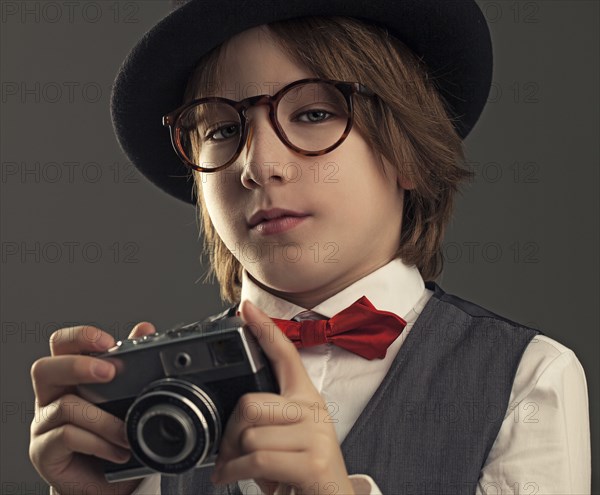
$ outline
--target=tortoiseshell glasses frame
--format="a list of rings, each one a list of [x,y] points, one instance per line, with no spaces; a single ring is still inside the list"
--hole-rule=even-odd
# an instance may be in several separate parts
[[[248,140],[248,120],[246,114],[247,110],[257,105],[269,105],[269,120],[278,137],[287,147],[304,156],[320,156],[328,153],[340,146],[348,136],[352,128],[354,119],[353,102],[354,95],[374,97],[375,93],[364,85],[358,82],[349,82],[317,78],[307,78],[291,82],[273,95],[259,95],[246,98],[240,101],[219,97],[207,97],[194,100],[165,115],[162,119],[163,126],[169,127],[172,146],[178,156],[184,164],[198,171],[208,173],[216,172],[224,169],[233,163],[239,156]],[[315,151],[304,150],[290,142],[277,118],[277,112],[278,106],[286,94],[302,84],[321,83],[333,87],[344,97],[348,110],[346,127],[336,142],[326,148]],[[192,162],[186,155],[181,140],[181,134],[180,117],[191,108],[204,103],[220,103],[228,105],[234,109],[239,116],[240,132],[239,143],[236,150],[227,162],[219,166],[211,168],[202,167]]]

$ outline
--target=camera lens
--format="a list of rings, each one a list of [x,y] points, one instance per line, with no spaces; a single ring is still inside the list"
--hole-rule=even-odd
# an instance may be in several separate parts
[[[220,441],[221,429],[221,420],[216,406],[208,393],[192,383],[177,379],[164,379],[153,383],[133,402],[125,419],[128,437],[133,455],[143,464],[159,472],[170,474],[182,473],[200,464],[215,451]]]
[[[143,415],[138,424],[138,430],[141,448],[148,456],[158,462],[169,463],[181,462],[193,449],[195,432],[193,424],[189,417],[178,408],[168,405],[159,405],[150,408]]]
[[[159,418],[158,423],[159,432],[162,438],[165,442],[169,442],[175,444],[180,444],[184,436],[184,429],[181,424],[173,420],[173,418],[167,416],[165,417]]]

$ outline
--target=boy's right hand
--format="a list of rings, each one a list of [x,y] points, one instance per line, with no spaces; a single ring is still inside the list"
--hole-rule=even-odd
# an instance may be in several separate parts
[[[31,369],[31,374],[35,397],[35,416],[31,426],[30,459],[41,476],[61,494],[94,493],[128,495],[139,485],[141,479],[108,484],[105,479],[103,469],[103,459],[115,462],[125,462],[130,456],[123,421],[91,404],[75,394],[75,385],[86,383],[109,382],[114,378],[115,370],[113,365],[103,360],[80,353],[103,352],[115,345],[114,337],[90,325],[60,329],[53,333],[50,339],[51,357],[44,357],[34,362]],[[154,333],[155,329],[151,323],[143,322],[136,325],[128,337],[132,338]]]

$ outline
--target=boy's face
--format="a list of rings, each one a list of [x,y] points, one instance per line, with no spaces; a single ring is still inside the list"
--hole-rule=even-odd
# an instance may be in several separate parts
[[[355,128],[339,148],[321,157],[307,157],[292,151],[278,138],[269,121],[267,106],[257,106],[248,111],[251,138],[235,163],[221,172],[200,175],[203,196],[214,227],[225,244],[252,277],[271,292],[305,307],[311,307],[390,261],[399,246],[403,205],[403,189],[407,184],[399,180],[391,167],[384,177],[378,158]],[[315,76],[302,67],[295,64],[275,45],[266,32],[259,28],[252,28],[229,41],[224,57],[223,76],[216,94],[236,101],[257,94],[273,94],[290,82]],[[260,209],[266,209],[279,208],[303,213],[307,216],[288,230],[267,234],[249,226],[249,218]]]

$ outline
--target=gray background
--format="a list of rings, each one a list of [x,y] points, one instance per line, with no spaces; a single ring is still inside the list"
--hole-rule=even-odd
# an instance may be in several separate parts
[[[216,286],[201,283],[205,270],[198,260],[201,246],[193,208],[170,198],[135,172],[119,148],[112,131],[109,110],[109,92],[116,70],[136,40],[170,10],[166,1],[75,2],[6,2],[2,2],[1,237],[1,394],[2,420],[0,493],[45,493],[45,485],[28,461],[28,447],[33,398],[28,370],[34,360],[48,353],[47,339],[54,329],[89,322],[124,338],[135,321],[148,320],[160,327],[197,320],[222,308]],[[546,334],[574,350],[587,374],[591,419],[599,417],[598,368],[598,270],[599,2],[571,0],[567,1],[480,1],[492,30],[495,55],[494,85],[484,115],[466,142],[468,156],[478,175],[460,199],[446,238],[447,267],[438,282],[448,292],[460,295],[511,319],[541,328]],[[592,419],[593,466],[598,467],[598,424]],[[594,474],[594,491],[599,489],[597,468]]]

